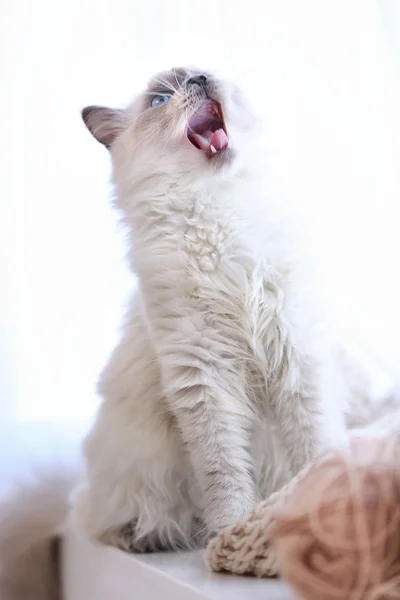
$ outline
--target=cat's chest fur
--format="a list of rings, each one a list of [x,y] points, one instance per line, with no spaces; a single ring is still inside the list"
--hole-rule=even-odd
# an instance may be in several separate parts
[[[261,234],[259,227],[254,227],[251,213],[246,215],[234,206],[215,204],[211,200],[206,204],[196,203],[190,214],[184,217],[185,223],[182,228],[181,249],[186,258],[186,274],[195,285],[195,295],[206,303],[210,312],[230,313],[230,317],[243,327],[252,332],[252,342],[261,335],[262,323],[265,313],[276,314],[283,299],[283,293],[285,274],[277,257],[268,253],[268,223]]]
[[[248,358],[257,371],[272,367],[282,355],[282,350],[268,343],[269,339],[286,341],[279,312],[287,298],[287,281],[290,274],[280,256],[274,240],[276,233],[262,210],[263,219],[259,220],[256,208],[258,201],[253,187],[246,187],[242,182],[236,186],[227,184],[210,190],[185,191],[174,188],[159,196],[149,199],[143,204],[147,213],[134,233],[136,265],[150,319],[165,322],[165,315],[169,315],[169,326],[173,327],[173,320],[193,318],[197,324],[196,314],[201,314],[202,324],[214,330],[225,328],[226,335],[236,339],[237,363],[243,365],[243,359]],[[278,329],[283,335],[275,335]]]
[[[254,188],[241,183],[236,185],[227,183],[210,188],[191,190],[182,189],[178,186],[168,187],[165,192],[142,202],[144,213],[133,229],[134,267],[145,286],[157,287],[164,293],[169,286],[177,293],[181,286],[187,296],[192,288],[198,297],[202,295],[210,300],[219,293],[228,296],[236,296],[237,308],[242,311],[251,303],[262,304],[266,295],[279,294],[277,288],[286,276],[286,268],[280,260],[273,241],[274,231],[264,216],[261,223],[254,206],[263,202],[254,198]],[[166,281],[166,271],[171,275],[170,285]]]

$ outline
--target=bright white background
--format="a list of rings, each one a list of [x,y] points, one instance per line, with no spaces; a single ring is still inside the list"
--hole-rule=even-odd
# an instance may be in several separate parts
[[[159,69],[191,63],[220,71],[243,82],[251,98],[266,119],[270,152],[266,166],[277,193],[295,200],[308,218],[311,239],[321,264],[335,317],[343,329],[352,328],[390,372],[400,375],[399,203],[400,199],[400,3],[396,0],[201,0],[153,0],[149,2],[129,0],[43,0],[29,1],[2,0],[0,6],[1,79],[0,352],[0,420],[69,420],[90,418],[97,404],[95,389],[96,377],[115,341],[123,304],[132,282],[122,263],[123,247],[116,217],[108,203],[109,162],[106,150],[93,140],[80,121],[80,108],[93,102],[121,106]]]

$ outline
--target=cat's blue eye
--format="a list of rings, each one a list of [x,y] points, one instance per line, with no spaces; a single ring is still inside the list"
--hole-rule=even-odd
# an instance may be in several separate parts
[[[170,100],[171,96],[167,94],[158,94],[154,96],[153,97],[151,101],[151,107],[157,107],[161,105],[165,104]]]

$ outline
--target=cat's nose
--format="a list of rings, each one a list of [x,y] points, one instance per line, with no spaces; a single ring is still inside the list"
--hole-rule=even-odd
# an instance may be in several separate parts
[[[207,81],[207,77],[204,75],[200,75],[196,76],[189,78],[188,83],[190,85],[198,84],[200,87],[204,87],[205,86]]]

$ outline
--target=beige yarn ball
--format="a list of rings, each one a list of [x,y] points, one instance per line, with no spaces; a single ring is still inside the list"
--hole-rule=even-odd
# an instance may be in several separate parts
[[[349,452],[333,454],[312,468],[299,483],[284,508],[278,514],[272,537],[278,555],[279,571],[304,600],[389,600],[400,599],[400,470],[398,446],[390,441],[363,440],[354,442]]]

